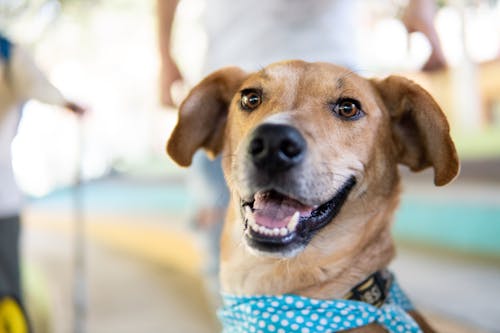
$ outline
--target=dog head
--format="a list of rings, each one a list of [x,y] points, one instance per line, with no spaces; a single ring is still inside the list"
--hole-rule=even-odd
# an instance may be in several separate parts
[[[188,166],[195,151],[203,147],[212,157],[221,153],[224,173],[232,194],[235,211],[234,237],[243,237],[246,248],[255,254],[280,258],[295,256],[314,242],[339,242],[346,233],[357,233],[363,238],[362,229],[368,227],[357,222],[357,216],[372,216],[384,207],[397,190],[399,180],[397,165],[403,164],[416,171],[433,166],[435,185],[445,185],[456,176],[459,166],[454,146],[449,135],[449,128],[445,116],[429,94],[416,84],[402,77],[392,76],[383,80],[367,80],[346,69],[331,64],[288,61],[271,65],[256,73],[246,73],[237,68],[225,68],[210,75],[193,89],[180,108],[179,120],[168,143],[167,150],[171,157],[181,165]]]

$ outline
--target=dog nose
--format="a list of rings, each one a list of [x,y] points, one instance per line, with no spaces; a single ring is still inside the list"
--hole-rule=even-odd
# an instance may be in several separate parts
[[[306,149],[306,141],[297,129],[288,125],[270,124],[263,124],[255,129],[250,138],[248,149],[249,156],[256,167],[271,172],[285,171],[298,164],[303,160]]]

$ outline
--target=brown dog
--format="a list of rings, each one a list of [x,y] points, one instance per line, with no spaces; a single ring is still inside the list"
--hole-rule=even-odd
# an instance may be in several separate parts
[[[168,143],[167,151],[179,165],[188,166],[196,149],[203,148],[212,156],[222,153],[222,166],[232,197],[222,237],[221,252],[221,283],[223,292],[238,295],[296,294],[317,299],[342,299],[354,287],[373,273],[385,269],[394,256],[394,246],[390,231],[393,215],[399,201],[400,187],[398,164],[404,164],[415,172],[433,166],[435,185],[446,185],[458,174],[459,164],[445,116],[429,94],[416,84],[402,77],[392,76],[383,80],[367,80],[343,68],[331,64],[287,61],[271,65],[258,72],[249,74],[237,68],[225,68],[210,75],[194,88],[181,106],[178,123]],[[372,324],[353,331],[360,332],[386,332],[380,325]],[[411,312],[424,332],[433,332],[417,313]]]

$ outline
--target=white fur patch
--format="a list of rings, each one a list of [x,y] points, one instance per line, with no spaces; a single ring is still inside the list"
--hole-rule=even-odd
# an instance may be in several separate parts
[[[274,124],[285,125],[289,125],[293,124],[293,119],[290,113],[285,111],[286,112],[282,112],[275,114],[274,114],[268,117],[263,120],[262,124]]]

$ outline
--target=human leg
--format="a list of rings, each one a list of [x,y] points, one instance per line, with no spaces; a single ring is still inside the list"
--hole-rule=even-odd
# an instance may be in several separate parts
[[[20,216],[13,216],[11,217],[4,217],[0,218],[0,295],[8,295],[14,297],[19,300],[22,298],[19,263],[20,259],[19,248],[20,222]]]

